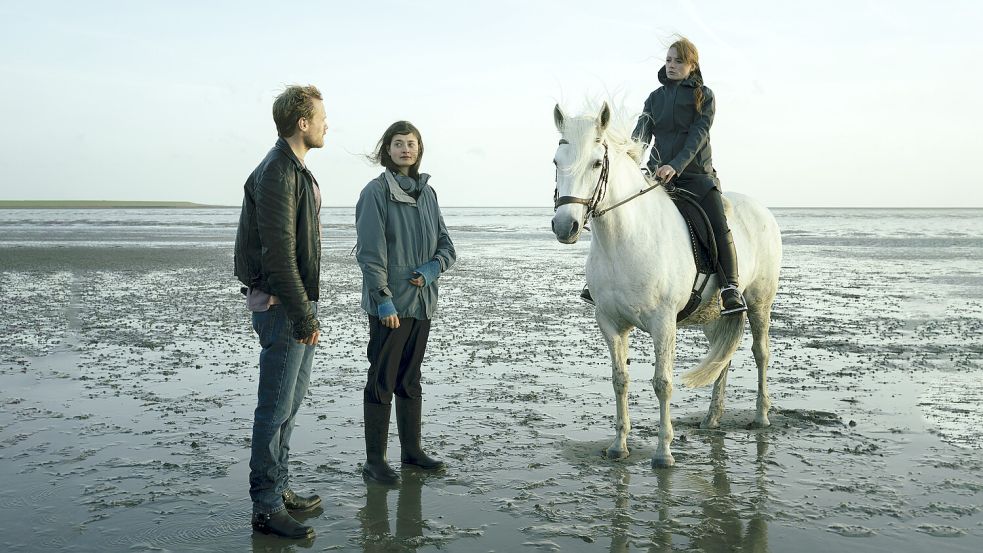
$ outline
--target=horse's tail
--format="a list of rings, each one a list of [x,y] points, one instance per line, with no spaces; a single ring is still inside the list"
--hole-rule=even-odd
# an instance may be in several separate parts
[[[682,375],[683,384],[690,387],[700,387],[712,384],[728,366],[734,354],[739,346],[744,333],[746,314],[742,312],[734,316],[724,316],[708,326],[707,332],[710,343],[710,348],[706,356],[696,367]]]

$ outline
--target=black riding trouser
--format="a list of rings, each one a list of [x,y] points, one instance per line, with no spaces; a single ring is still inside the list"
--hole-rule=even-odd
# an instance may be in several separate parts
[[[676,186],[692,193],[698,198],[698,202],[705,212],[713,231],[717,248],[719,273],[722,281],[721,286],[728,284],[738,285],[738,274],[737,259],[732,236],[725,216],[722,197],[716,177],[709,175],[694,175],[682,174],[673,181]]]
[[[367,348],[367,357],[370,365],[364,390],[364,402],[390,405],[394,394],[404,398],[416,399],[422,397],[421,374],[421,367],[430,330],[430,320],[422,320],[410,318],[399,318],[400,326],[395,329],[385,327],[379,318],[369,315],[369,342]]]

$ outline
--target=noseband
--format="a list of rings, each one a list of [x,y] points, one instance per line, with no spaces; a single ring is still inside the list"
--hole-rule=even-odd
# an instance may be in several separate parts
[[[631,196],[604,209],[598,210],[597,206],[606,194],[608,181],[609,163],[608,147],[605,141],[602,163],[601,172],[592,197],[588,199],[574,196],[559,196],[557,187],[554,192],[554,211],[564,204],[581,204],[588,207],[584,218],[585,224],[591,217],[597,218],[604,214],[666,183],[656,178],[652,185],[639,191]],[[565,139],[561,139],[560,144],[569,144]]]
[[[568,204],[581,204],[587,206],[585,217],[585,221],[589,220],[595,214],[598,203],[602,200],[607,190],[609,167],[610,162],[608,152],[608,147],[606,143],[602,143],[604,150],[600,175],[591,198],[582,198],[574,196],[564,196],[560,197],[558,194],[558,188],[555,188],[554,195],[554,212],[561,206]],[[559,144],[569,144],[566,140],[561,139]]]

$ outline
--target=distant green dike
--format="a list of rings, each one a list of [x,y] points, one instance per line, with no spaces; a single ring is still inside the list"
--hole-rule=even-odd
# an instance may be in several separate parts
[[[159,208],[186,209],[205,208],[228,207],[228,206],[207,205],[188,202],[142,201],[101,201],[79,200],[64,200],[44,201],[30,200],[20,201],[0,200],[0,209],[115,209],[122,208]]]

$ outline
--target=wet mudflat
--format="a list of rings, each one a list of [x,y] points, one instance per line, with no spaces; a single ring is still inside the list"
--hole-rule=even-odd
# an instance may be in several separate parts
[[[101,214],[35,225],[45,214],[0,212],[0,306],[0,528],[0,549],[15,551],[974,551],[983,545],[983,211],[927,211],[777,210],[785,242],[783,277],[772,328],[772,428],[751,431],[756,376],[747,335],[730,373],[727,406],[720,430],[699,429],[711,391],[676,387],[673,399],[676,468],[651,470],[659,405],[650,384],[652,349],[646,334],[635,332],[631,348],[631,457],[613,462],[600,455],[613,438],[614,408],[606,349],[587,306],[577,301],[588,243],[562,247],[549,234],[549,210],[449,211],[447,220],[459,249],[460,263],[441,278],[441,304],[424,367],[426,444],[452,465],[439,476],[405,470],[399,489],[367,487],[358,474],[363,451],[360,403],[368,325],[358,307],[360,274],[352,256],[351,214],[341,209],[327,213],[321,309],[325,332],[291,449],[293,488],[321,493],[325,505],[306,520],[319,534],[310,542],[285,542],[250,534],[247,473],[258,347],[230,268],[235,211],[160,214]],[[703,355],[702,333],[688,328],[680,332],[677,375]],[[394,424],[389,456],[399,458]]]

